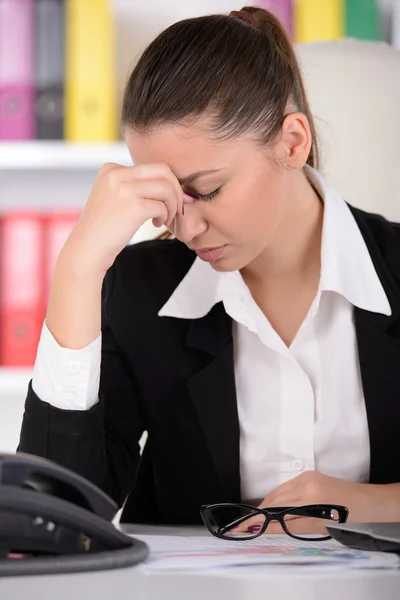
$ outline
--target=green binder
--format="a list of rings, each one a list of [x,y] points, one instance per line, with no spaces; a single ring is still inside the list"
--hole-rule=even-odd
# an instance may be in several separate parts
[[[378,0],[346,0],[346,10],[345,15],[346,25],[345,27],[346,37],[350,37],[368,40],[380,40],[382,37],[381,33],[380,14]]]

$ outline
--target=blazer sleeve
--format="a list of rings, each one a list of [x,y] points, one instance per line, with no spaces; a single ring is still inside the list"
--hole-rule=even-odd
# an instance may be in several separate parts
[[[23,452],[45,457],[85,477],[110,495],[121,507],[133,486],[140,459],[139,441],[145,427],[139,406],[135,383],[124,356],[120,350],[107,320],[107,308],[113,289],[113,266],[107,271],[102,288],[102,335],[101,368],[99,390],[99,401],[90,410],[64,410],[53,406],[38,397],[32,387],[32,381],[29,383],[17,452]]]

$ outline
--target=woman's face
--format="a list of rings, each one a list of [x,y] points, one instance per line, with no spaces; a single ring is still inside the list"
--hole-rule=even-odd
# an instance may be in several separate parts
[[[198,176],[193,182],[182,185],[183,191],[195,195],[196,199],[185,196],[185,207],[184,216],[176,216],[170,228],[171,232],[204,260],[208,261],[215,270],[222,271],[240,270],[248,265],[273,243],[274,236],[283,217],[289,190],[288,171],[284,166],[272,161],[272,154],[258,148],[253,141],[245,137],[232,141],[212,142],[198,124],[190,127],[176,126],[165,127],[146,135],[130,132],[126,132],[126,139],[134,164],[153,162],[162,162],[167,164],[178,179],[182,180],[193,173],[211,170],[216,172]],[[211,248],[217,248],[216,252],[204,252]]]

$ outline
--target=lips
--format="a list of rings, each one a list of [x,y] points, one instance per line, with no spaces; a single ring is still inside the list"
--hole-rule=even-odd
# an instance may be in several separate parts
[[[226,246],[219,246],[221,247],[202,248],[204,249],[195,250],[196,253],[199,258],[207,262],[211,262],[215,260],[221,256],[224,251]]]

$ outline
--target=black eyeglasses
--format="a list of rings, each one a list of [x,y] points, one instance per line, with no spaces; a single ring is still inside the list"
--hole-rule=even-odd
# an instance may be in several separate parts
[[[259,508],[250,505],[238,503],[219,503],[217,504],[203,505],[200,510],[201,516],[205,525],[212,534],[220,539],[239,540],[250,540],[264,534],[271,521],[278,521],[285,533],[293,538],[302,540],[321,541],[331,539],[331,535],[320,536],[320,526],[325,527],[327,521],[342,523],[347,521],[349,511],[345,506],[330,504],[318,504],[294,507],[283,507]],[[300,516],[314,519],[318,534],[304,532],[303,536],[294,532],[294,525]],[[246,520],[257,519],[246,525]]]

